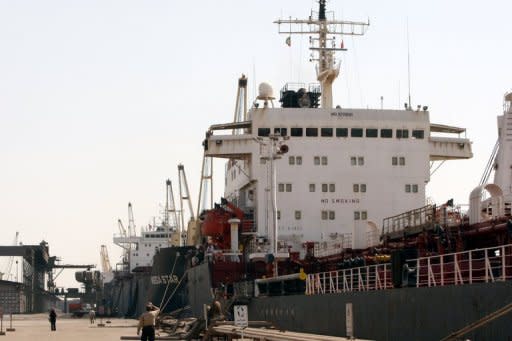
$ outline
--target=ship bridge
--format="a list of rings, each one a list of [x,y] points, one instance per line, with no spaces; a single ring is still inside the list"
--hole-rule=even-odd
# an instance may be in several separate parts
[[[429,139],[430,160],[433,161],[462,159],[468,159],[473,156],[471,146],[471,142],[467,137],[459,137],[466,132],[465,128],[436,124],[431,124],[430,129],[431,135]],[[445,134],[442,136],[432,136],[432,133],[439,134]],[[452,136],[457,134],[457,137]]]

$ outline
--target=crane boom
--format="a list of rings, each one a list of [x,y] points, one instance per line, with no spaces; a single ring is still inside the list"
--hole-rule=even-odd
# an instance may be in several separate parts
[[[180,205],[181,215],[180,213],[181,219],[180,234],[181,238],[180,245],[184,244],[187,238],[187,233],[192,231],[185,231],[184,210],[184,205],[183,201],[188,201],[188,207],[190,216],[190,220],[189,224],[195,221],[195,217],[194,212],[192,206],[192,201],[190,197],[190,194],[186,176],[183,164],[178,164],[179,185]]]
[[[118,226],[121,237],[126,237],[126,229],[125,229],[121,220],[122,219],[118,219]]]
[[[109,258],[108,251],[106,245],[101,245],[100,256],[101,260],[102,270],[104,273],[110,272],[113,270],[112,269]]]
[[[129,221],[128,226],[128,235],[129,237],[136,236],[136,229],[134,220],[133,209],[131,202],[129,202],[128,205],[128,217]]]

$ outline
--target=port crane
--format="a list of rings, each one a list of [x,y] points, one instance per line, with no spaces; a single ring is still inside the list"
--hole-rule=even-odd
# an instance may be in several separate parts
[[[14,256],[10,256],[8,259],[6,267],[4,273],[0,272],[0,279],[2,279],[4,275],[6,276],[5,280],[9,280],[9,277],[13,275],[11,275],[12,268],[14,261]],[[16,246],[18,245],[19,233],[17,230],[13,243],[10,245]]]

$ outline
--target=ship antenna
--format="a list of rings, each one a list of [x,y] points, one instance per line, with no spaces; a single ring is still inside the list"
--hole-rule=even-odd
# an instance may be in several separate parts
[[[312,15],[307,19],[280,19],[274,22],[278,25],[279,34],[285,34],[289,36],[293,34],[301,34],[310,36],[310,49],[313,53],[313,57],[309,60],[317,62],[317,79],[320,83],[321,87],[321,104],[322,108],[332,108],[332,84],[339,75],[340,65],[335,63],[335,52],[340,51],[346,51],[342,39],[340,46],[336,48],[336,36],[341,37],[346,35],[357,36],[361,36],[365,34],[370,22],[359,22],[327,19],[326,0],[319,0],[319,9],[318,16]]]
[[[410,60],[410,49],[409,30],[409,26],[408,17],[407,19],[407,25],[406,29],[407,37],[407,54],[408,74],[408,108],[410,111],[412,107],[411,104],[411,79]]]

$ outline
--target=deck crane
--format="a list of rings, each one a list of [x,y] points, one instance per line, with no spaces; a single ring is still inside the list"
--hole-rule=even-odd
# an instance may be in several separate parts
[[[187,245],[195,245],[198,241],[198,223],[195,218],[194,212],[192,207],[192,203],[189,190],[185,172],[183,164],[178,164],[179,185],[180,205],[181,217],[180,232],[181,240],[180,245],[186,244]],[[189,210],[190,217],[189,221],[187,225],[187,229],[185,232],[183,229],[185,225],[184,218],[184,201],[187,201]]]
[[[174,197],[171,180],[167,179],[166,182],[166,202],[164,214],[164,225],[170,237],[170,243],[173,245],[180,245],[179,223],[178,216],[178,212],[176,209]]]
[[[128,266],[130,257],[131,249],[131,244],[121,243],[115,243],[122,248],[123,248],[122,261],[123,266]],[[121,239],[122,238],[126,238],[128,237],[126,228],[124,226],[121,220],[122,219],[118,219],[118,227]]]
[[[106,245],[101,245],[100,256],[101,260],[102,270],[104,273],[112,272],[112,268],[110,262],[108,252]]]
[[[133,209],[130,201],[128,204],[128,217],[129,221],[128,226],[128,237],[136,236],[136,229],[134,221]]]
[[[125,229],[121,220],[122,219],[118,219],[118,226],[120,234],[121,237],[125,237],[127,236],[126,229]]]
[[[109,257],[108,252],[106,245],[101,245],[100,254],[101,263],[102,271],[102,278],[104,283],[109,282],[113,279],[113,273],[112,268]]]
[[[213,158],[208,156],[204,155],[202,163],[202,170],[200,184],[199,198],[198,203],[196,217],[200,217],[201,213],[205,210],[213,208]]]

